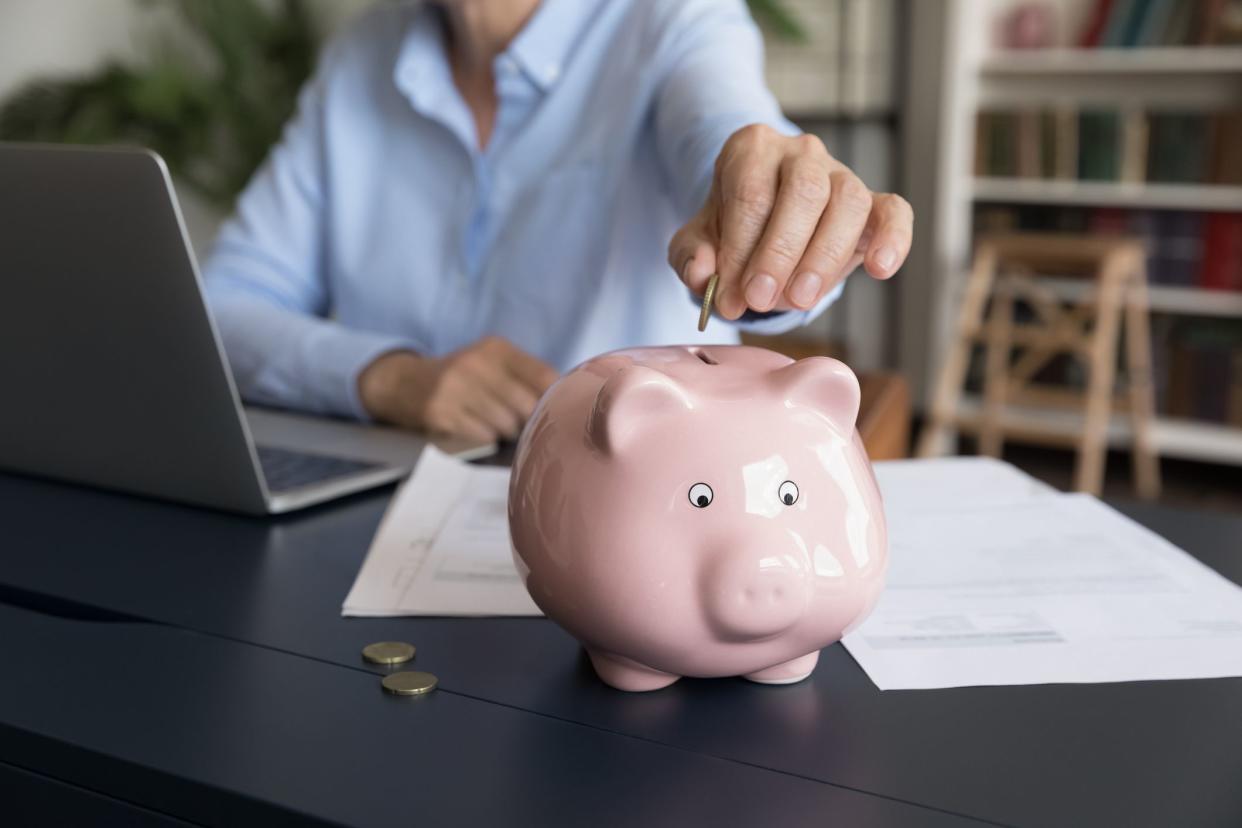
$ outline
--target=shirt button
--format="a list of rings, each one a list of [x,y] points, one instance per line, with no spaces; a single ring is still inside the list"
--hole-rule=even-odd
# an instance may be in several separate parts
[[[513,74],[516,70],[516,66],[513,60],[507,56],[501,58],[499,62],[499,67],[502,73],[507,74]]]
[[[553,63],[546,66],[546,74],[549,81],[554,81],[559,77],[560,69],[558,64]]]

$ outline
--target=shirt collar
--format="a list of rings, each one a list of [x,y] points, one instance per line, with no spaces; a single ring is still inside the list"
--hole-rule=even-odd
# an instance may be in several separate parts
[[[558,81],[586,24],[593,16],[599,0],[542,0],[533,15],[506,50],[496,60],[501,63],[507,58],[512,59],[544,94]]]
[[[497,77],[501,76],[506,63],[516,66],[544,94],[557,83],[587,22],[591,19],[600,0],[541,0],[533,15],[506,50],[496,58]],[[414,16],[400,49],[394,69],[394,81],[415,103],[425,107],[435,102],[428,99],[443,82],[451,83],[442,12],[431,3],[425,3]]]
[[[396,85],[416,107],[425,111],[434,109],[440,101],[443,92],[452,85],[441,11],[430,4],[423,4],[414,15],[399,50],[393,73],[393,79]]]

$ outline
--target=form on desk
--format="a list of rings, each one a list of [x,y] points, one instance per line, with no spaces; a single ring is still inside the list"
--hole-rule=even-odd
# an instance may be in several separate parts
[[[468,465],[428,445],[412,475],[397,492],[384,517],[342,610],[346,616],[430,615],[435,616],[535,616],[542,615],[526,591],[513,562],[507,524],[508,468]]]
[[[1060,494],[1007,464],[982,457],[876,463],[890,530],[889,584],[873,614],[843,643],[880,689],[918,689],[962,686],[1242,676],[1242,590],[1174,546],[1090,496]],[[415,472],[393,499],[344,607],[344,615],[539,615],[513,564],[507,528],[507,469],[466,465],[429,447]]]
[[[914,689],[977,685],[1056,683],[1242,676],[1242,589],[1153,533],[1088,495],[1051,495],[1008,503],[924,512],[889,510],[890,566],[887,586],[873,614],[845,639],[845,646],[881,689]]]

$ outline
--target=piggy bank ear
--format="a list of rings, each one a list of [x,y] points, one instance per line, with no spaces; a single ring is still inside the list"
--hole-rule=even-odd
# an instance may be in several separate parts
[[[588,424],[588,438],[592,445],[604,453],[616,454],[632,443],[657,420],[670,414],[692,410],[693,405],[689,397],[677,383],[662,373],[643,366],[633,366],[617,372],[605,383],[596,396]]]
[[[850,434],[854,429],[860,406],[860,390],[857,378],[847,366],[837,360],[825,357],[808,357],[776,370],[770,375],[782,401],[787,405],[797,405],[811,409],[826,417],[843,433]]]

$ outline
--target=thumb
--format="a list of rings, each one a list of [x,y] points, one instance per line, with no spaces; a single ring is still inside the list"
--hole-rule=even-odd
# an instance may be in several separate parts
[[[716,255],[715,222],[709,214],[709,208],[705,208],[673,235],[668,248],[668,261],[683,283],[696,295],[703,295],[710,277],[716,272]]]

